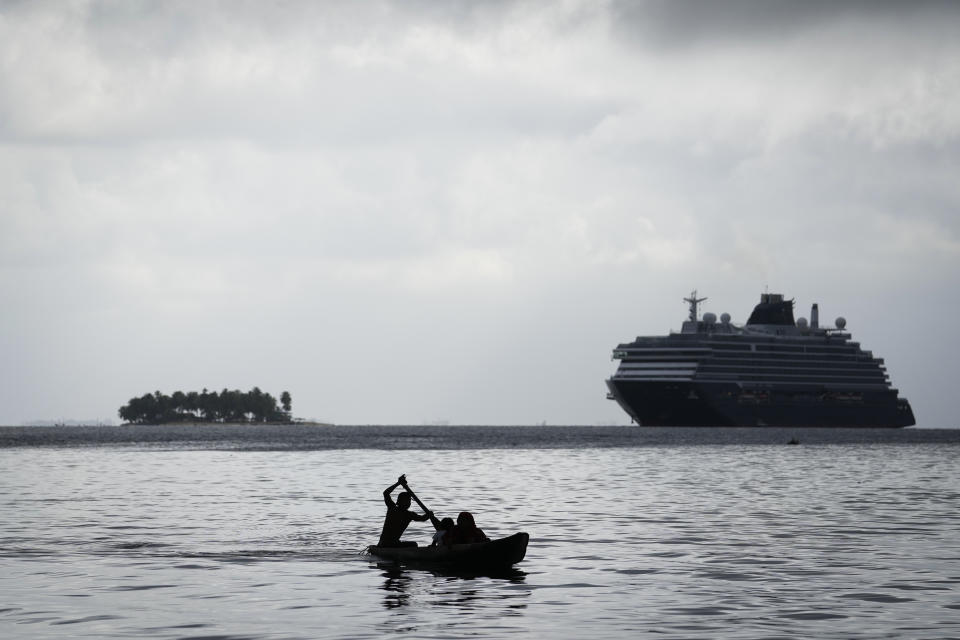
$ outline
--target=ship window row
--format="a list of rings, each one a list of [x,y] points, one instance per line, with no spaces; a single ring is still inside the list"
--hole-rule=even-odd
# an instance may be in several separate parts
[[[827,346],[807,346],[804,350],[809,353],[834,354],[838,352],[863,353],[868,353],[861,350],[858,345],[851,343],[847,343],[843,345]]]
[[[773,356],[762,354],[755,354],[751,356],[736,354],[715,354],[708,358],[702,358],[704,362],[740,363],[773,364],[783,364],[789,366],[794,364],[827,363],[856,366],[863,365],[880,365],[877,359],[842,357],[826,357],[819,355],[799,356],[795,355],[783,356]]]
[[[694,353],[694,354],[676,351],[661,351],[652,353],[644,352],[632,352],[621,355],[621,359],[652,359],[650,360],[669,358],[680,358],[698,360],[711,356],[711,352]]]
[[[619,348],[613,351],[613,358],[624,360],[667,358],[703,358],[709,356],[725,359],[771,359],[779,361],[820,359],[837,361],[841,360],[848,361],[882,362],[882,358],[874,358],[872,352],[849,349],[835,350],[792,348],[787,349],[762,348],[758,345],[757,350],[741,349],[712,348],[694,349],[670,348]]]
[[[643,374],[651,372],[661,373],[665,372],[669,373],[673,372],[686,373],[694,373],[697,369],[693,366],[687,366],[685,367],[677,366],[675,367],[652,367],[636,368],[622,367],[617,370],[618,373],[634,374]]]
[[[679,347],[631,347],[617,348],[614,352],[614,357],[634,357],[647,355],[674,354],[692,356],[700,356],[711,353],[722,353],[724,357],[780,357],[779,354],[801,355],[817,355],[834,358],[839,357],[860,357],[869,359],[873,358],[872,352],[849,348],[837,349],[829,349],[802,347],[770,347],[762,345],[757,345],[755,350],[748,348],[753,345],[739,345],[735,349],[719,345],[711,345],[711,347],[694,349]]]
[[[694,371],[672,370],[667,371],[653,371],[631,372],[618,372],[614,377],[620,379],[657,379],[665,377],[688,380],[693,380],[696,375]]]
[[[882,391],[887,392],[895,391],[887,383],[869,382],[839,381],[825,382],[821,380],[801,381],[796,380],[780,381],[765,380],[761,381],[750,381],[730,380],[723,378],[704,378],[698,377],[695,382],[700,383],[755,383],[759,388],[768,389],[775,389],[779,387],[791,389],[799,387],[811,389],[819,389],[832,386],[846,390],[864,390],[874,392]]]
[[[654,364],[676,362],[681,362],[685,364],[694,364],[709,361],[709,359],[701,357],[673,357],[665,355],[664,356],[637,358],[631,358],[621,359],[622,364],[631,364],[650,363]]]
[[[708,353],[700,354],[664,353],[656,354],[632,354],[625,356],[618,357],[614,354],[614,359],[619,359],[625,362],[649,361],[680,360],[694,362],[698,362],[710,357]]]
[[[705,373],[725,373],[737,375],[748,375],[754,372],[760,375],[766,375],[780,373],[785,375],[790,374],[813,376],[842,375],[851,375],[865,377],[871,377],[888,378],[887,371],[876,369],[834,368],[796,367],[722,367],[702,365],[697,369]]]
[[[715,370],[762,370],[807,371],[848,371],[871,372],[885,372],[885,368],[877,366],[873,363],[841,362],[809,362],[785,363],[759,362],[761,363],[739,362],[735,363],[715,360],[701,362],[700,366],[706,369]]]
[[[835,345],[794,345],[770,344],[753,342],[746,344],[733,344],[714,341],[706,341],[710,348],[725,351],[743,351],[792,352],[815,353],[832,354],[848,352],[854,353],[859,351],[859,346],[855,343],[839,343]]]
[[[849,352],[851,353],[859,351],[858,346],[847,343],[842,345],[837,345],[834,347],[823,346],[795,345],[781,345],[755,344],[755,351],[762,351],[784,353],[794,353],[798,352],[809,353],[826,353]]]
[[[804,367],[838,367],[884,369],[882,365],[874,360],[839,359],[829,360],[809,358],[791,358],[787,359],[775,358],[715,358],[701,359],[701,363],[719,366],[752,367],[777,367],[781,368]]]
[[[817,349],[860,348],[860,343],[856,341],[833,339],[812,339],[806,336],[771,336],[759,334],[755,335],[721,335],[699,336],[696,340],[696,346],[708,344],[712,346],[724,345],[728,348],[749,348],[750,345],[774,347]],[[674,340],[684,336],[674,336],[671,344],[679,344]],[[650,346],[661,346],[663,342],[657,344],[651,341]],[[630,346],[638,346],[644,342],[634,342]]]
[[[789,388],[797,386],[811,388],[821,388],[825,386],[835,385],[846,390],[859,389],[875,391],[883,390],[890,391],[889,382],[877,380],[860,380],[848,377],[838,378],[814,378],[806,379],[788,376],[778,377],[761,377],[751,378],[737,377],[680,375],[675,371],[662,373],[648,372],[626,375],[619,372],[612,379],[641,382],[690,382],[755,384],[764,388],[771,387],[785,386]]]
[[[732,361],[771,361],[788,363],[795,362],[877,362],[877,359],[858,354],[790,354],[786,356],[770,353],[718,353],[714,352],[713,359]]]
[[[620,369],[637,369],[660,368],[696,368],[698,363],[695,361],[689,361],[685,362],[679,361],[662,361],[660,362],[645,362],[641,363],[633,362],[625,362],[620,365]]]
[[[638,357],[621,358],[621,365],[651,363],[656,364],[676,362],[682,362],[686,364],[695,363],[713,366],[744,367],[768,367],[791,368],[801,366],[810,367],[841,368],[845,367],[879,369],[885,369],[882,359],[848,358],[823,359],[822,357],[793,357],[787,358],[756,354],[752,356],[743,356],[724,353],[705,357],[681,356],[674,354],[662,354]]]
[[[670,347],[646,347],[631,346],[627,347],[618,347],[614,353],[624,353],[628,354],[645,353],[675,353],[689,355],[700,355],[711,352],[711,349],[706,347],[702,348],[693,348],[680,346]]]
[[[700,374],[692,378],[698,382],[718,382],[744,384],[797,384],[806,386],[827,384],[846,385],[864,385],[885,388],[889,387],[889,380],[863,379],[852,377],[809,377],[787,376],[753,377],[735,376],[720,374],[710,374],[706,375]],[[634,376],[624,376],[631,379]]]
[[[828,382],[861,381],[867,383],[875,383],[879,384],[888,382],[886,377],[880,376],[847,375],[839,374],[824,375],[820,374],[749,374],[745,373],[737,374],[729,374],[702,372],[701,377],[714,377],[740,381],[793,381]]]

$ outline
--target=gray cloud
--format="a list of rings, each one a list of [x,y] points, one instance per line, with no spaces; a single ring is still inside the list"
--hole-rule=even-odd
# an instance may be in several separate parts
[[[755,3],[541,3],[92,4],[6,4],[0,10],[0,293],[7,309],[0,318],[1,423],[48,417],[110,416],[125,399],[152,389],[246,387],[292,391],[297,414],[344,422],[593,422],[625,420],[603,396],[611,346],[638,334],[677,328],[685,310],[680,298],[695,286],[742,322],[764,285],[848,319],[856,337],[887,359],[894,381],[914,403],[922,424],[949,424],[942,357],[960,346],[951,328],[960,244],[957,185],[960,83],[960,30],[953,5]]]
[[[805,2],[793,2],[789,0],[726,0],[722,2],[672,2],[668,0],[648,0],[640,3],[626,0],[610,3],[611,21],[622,35],[636,42],[659,47],[674,49],[699,46],[728,45],[733,42],[748,43],[786,43],[811,31],[830,29],[839,24],[849,26],[860,24],[884,25],[909,30],[928,30],[960,16],[960,8],[948,0],[935,0],[912,2],[853,0],[834,2],[827,0],[813,0]],[[954,30],[949,27],[933,30],[944,35]]]

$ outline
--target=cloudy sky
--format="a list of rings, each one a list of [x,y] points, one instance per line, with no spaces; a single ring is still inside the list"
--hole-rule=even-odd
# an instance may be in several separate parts
[[[843,314],[855,338],[882,358],[923,426],[959,426],[954,407],[960,339],[960,3],[393,2],[116,2],[5,2],[0,14],[0,424],[63,419],[113,419],[125,400],[145,392],[259,387],[276,395],[289,389],[297,416],[341,423],[627,424],[625,414],[604,396],[616,343],[679,328],[691,289],[709,297],[703,308],[743,322],[764,289],[796,298],[799,316],[817,301],[824,321]]]

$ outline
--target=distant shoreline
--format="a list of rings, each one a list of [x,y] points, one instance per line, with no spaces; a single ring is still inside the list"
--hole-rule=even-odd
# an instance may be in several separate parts
[[[726,429],[741,428],[751,430],[778,429],[790,429],[794,427],[663,427],[643,426],[632,424],[550,424],[546,423],[516,424],[502,424],[494,425],[458,423],[420,423],[414,424],[392,423],[333,423],[308,420],[297,420],[288,422],[206,422],[198,421],[145,424],[135,423],[101,423],[74,421],[63,423],[36,423],[0,425],[0,429],[99,428],[120,428],[143,427],[159,428],[170,427],[260,427],[283,426],[331,427],[363,428],[367,427],[382,428],[565,428],[599,429],[608,428],[627,428],[640,430],[651,429]],[[951,427],[934,427],[922,425],[913,425],[909,427],[891,429],[883,428],[875,428],[884,431],[947,430],[960,430],[960,425]],[[799,429],[843,430],[847,428],[827,427],[795,427]],[[858,430],[863,428],[848,428],[852,430]],[[866,428],[873,432],[874,428]]]
[[[295,425],[325,427],[335,426],[335,424],[308,420],[295,420],[284,422],[219,422],[185,421],[158,423],[105,423],[90,421],[67,421],[62,423],[52,422],[35,422],[19,425],[0,425],[0,428],[73,428],[77,427],[84,428],[121,428],[141,426],[146,427],[186,426],[193,427],[220,426],[258,426]]]
[[[239,427],[262,426],[266,427],[273,426],[300,426],[323,427],[333,427],[335,423],[326,423],[314,421],[298,420],[283,422],[212,422],[194,421],[172,422],[150,424],[142,423],[122,423],[118,425],[111,425],[119,428],[124,427],[135,427],[139,426],[150,427],[187,426],[187,427],[232,426]]]
[[[321,423],[265,424],[221,423],[173,423],[161,425],[38,427],[0,427],[0,448],[112,447],[152,449],[258,451],[294,451],[356,449],[406,450],[630,448],[656,446],[749,445],[784,445],[794,441],[801,445],[872,445],[907,444],[960,445],[960,429],[868,429],[744,427],[543,426],[520,425],[516,426],[357,425],[330,425]]]

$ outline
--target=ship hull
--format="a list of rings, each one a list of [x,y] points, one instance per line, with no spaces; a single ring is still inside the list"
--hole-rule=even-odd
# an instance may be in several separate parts
[[[638,381],[611,379],[606,382],[611,396],[637,424],[647,426],[757,426],[865,428],[900,428],[916,424],[909,405],[891,390],[849,393],[826,388],[748,388],[736,383],[701,383],[694,381]]]

